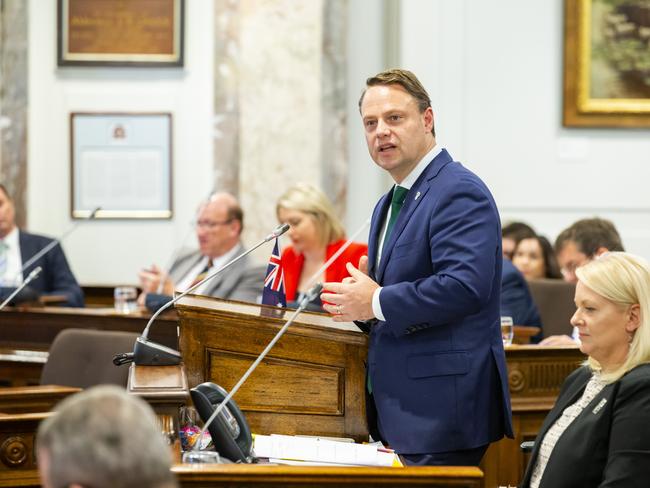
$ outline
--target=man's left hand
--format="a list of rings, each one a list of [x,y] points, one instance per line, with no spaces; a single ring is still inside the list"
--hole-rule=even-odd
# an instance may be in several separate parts
[[[321,300],[329,303],[323,303],[323,308],[330,313],[334,315],[334,321],[341,322],[349,322],[355,320],[368,320],[374,318],[374,314],[372,308],[372,299],[374,291],[380,286],[362,271],[350,263],[347,263],[346,267],[351,277],[346,279],[343,283],[331,282],[327,282],[323,284],[323,289],[326,291],[321,294]]]

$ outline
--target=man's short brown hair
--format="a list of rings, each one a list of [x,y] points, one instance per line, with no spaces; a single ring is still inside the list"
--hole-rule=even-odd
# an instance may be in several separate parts
[[[366,86],[361,95],[359,101],[359,109],[361,112],[361,107],[367,88],[374,86],[378,86],[399,85],[416,100],[420,113],[423,113],[426,109],[431,107],[431,103],[430,98],[426,90],[415,75],[411,71],[400,69],[391,69],[380,73],[366,80]],[[432,124],[431,134],[435,137],[435,130]]]
[[[563,231],[558,236],[555,243],[555,252],[558,253],[563,249],[567,242],[571,241],[575,243],[579,251],[591,258],[596,255],[599,248],[605,248],[609,251],[624,251],[620,236],[613,223],[609,220],[598,218],[591,218],[579,220]]]

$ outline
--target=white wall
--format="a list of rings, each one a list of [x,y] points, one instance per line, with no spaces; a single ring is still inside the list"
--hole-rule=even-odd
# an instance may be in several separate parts
[[[492,189],[504,219],[524,219],[551,238],[577,218],[599,214],[616,221],[628,249],[650,258],[650,192],[644,190],[650,175],[650,130],[568,129],[561,126],[562,68],[562,0],[536,2],[464,0],[410,0],[401,2],[399,58],[402,66],[414,70],[432,94],[438,139],[456,157],[481,176]],[[187,233],[197,200],[209,191],[212,177],[213,35],[213,5],[211,0],[186,1],[185,62],[184,69],[56,68],[56,2],[29,1],[29,80],[28,189],[29,229],[57,237],[72,224],[69,214],[69,113],[73,111],[171,111],[174,125],[174,218],[170,221],[101,221],[85,223],[63,243],[75,273],[82,283],[136,283],[136,270],[155,261],[162,265]],[[349,192],[347,226],[350,233],[363,223],[380,194],[389,187],[389,181],[368,156],[357,108],[358,97],[367,77],[385,68],[384,2],[376,0],[348,0],[348,118]]]
[[[348,193],[346,226],[349,235],[353,234],[370,216],[377,200],[390,186],[385,173],[375,165],[368,153],[358,107],[358,100],[367,78],[385,68],[383,51],[384,41],[383,25],[384,17],[383,2],[379,0],[351,0],[348,4],[348,29],[347,48],[348,52],[347,67],[347,126],[349,171],[348,176]],[[365,229],[359,237],[358,241],[366,241],[369,229]]]
[[[31,231],[58,237],[72,224],[69,211],[70,199],[69,112],[81,111],[171,112],[173,120],[173,219],[160,221],[96,221],[83,224],[62,243],[74,272],[81,283],[137,283],[137,270],[154,262],[164,266],[173,250],[186,236],[199,198],[210,191],[212,177],[213,37],[213,6],[211,0],[193,0],[186,2],[185,21],[185,68],[57,68],[56,63],[56,1],[29,0],[29,34],[28,227]],[[193,232],[186,243],[195,246]]]
[[[646,190],[650,174],[650,130],[564,128],[561,123],[562,105],[563,0],[546,0],[541,2],[462,0],[411,0],[402,2],[402,65],[416,73],[430,91],[436,117],[438,139],[454,157],[479,174],[490,187],[500,208],[503,220],[525,220],[552,239],[564,228],[579,218],[596,215],[613,219],[628,250],[650,258],[650,193]]]

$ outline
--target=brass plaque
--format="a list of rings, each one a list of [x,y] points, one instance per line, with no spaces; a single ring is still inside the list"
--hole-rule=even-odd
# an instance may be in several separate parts
[[[59,65],[81,65],[85,64],[98,65],[169,65],[182,66],[183,36],[183,20],[184,0],[59,0],[58,29]]]

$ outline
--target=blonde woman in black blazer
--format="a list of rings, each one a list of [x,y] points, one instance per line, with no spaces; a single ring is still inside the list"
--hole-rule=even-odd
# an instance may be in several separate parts
[[[581,351],[589,356],[586,364],[570,375],[565,382],[555,405],[545,420],[535,442],[535,446],[521,488],[646,487],[650,485],[650,268],[644,260],[626,253],[617,252],[606,254],[577,270],[578,282],[575,296],[577,309],[571,321],[580,331]]]

